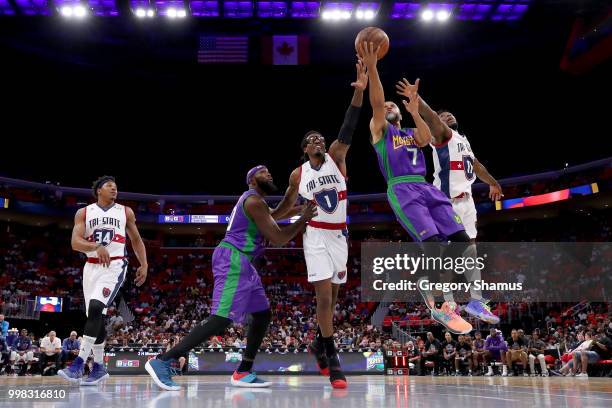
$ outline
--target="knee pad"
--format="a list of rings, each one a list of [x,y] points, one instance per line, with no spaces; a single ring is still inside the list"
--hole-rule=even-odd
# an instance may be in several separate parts
[[[89,303],[88,312],[88,318],[102,316],[103,312],[106,307],[106,305],[100,301],[95,299],[91,299]]]

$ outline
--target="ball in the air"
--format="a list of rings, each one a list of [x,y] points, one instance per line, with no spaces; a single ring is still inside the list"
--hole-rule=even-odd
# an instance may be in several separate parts
[[[379,59],[383,58],[387,53],[389,49],[389,39],[386,33],[381,29],[377,27],[366,27],[359,32],[356,37],[355,42],[355,48],[358,54],[360,54],[359,48],[359,44],[363,44],[363,42],[374,43],[374,50],[380,45],[377,57]]]

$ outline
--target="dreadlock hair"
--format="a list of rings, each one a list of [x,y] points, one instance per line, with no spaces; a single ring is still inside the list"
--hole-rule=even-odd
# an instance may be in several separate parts
[[[98,179],[93,182],[92,189],[92,193],[94,198],[97,199],[98,195],[97,190],[101,188],[106,182],[110,181],[115,182],[115,178],[112,176],[105,175],[98,178]]]

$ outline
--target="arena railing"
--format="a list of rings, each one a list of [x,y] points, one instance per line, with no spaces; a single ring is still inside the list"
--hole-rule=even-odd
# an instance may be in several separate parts
[[[162,207],[166,203],[205,203],[212,201],[219,203],[232,203],[239,199],[238,195],[162,195],[128,192],[121,192],[119,197],[123,200],[134,200],[144,202],[158,202]],[[537,182],[547,180],[554,180],[564,176],[598,168],[612,167],[612,157],[598,160],[553,171],[548,171],[535,174],[506,178],[498,180],[502,186]],[[41,183],[5,177],[0,177],[0,183],[8,186],[31,189],[53,193],[57,196],[65,194],[89,199],[91,195],[91,189],[59,186],[51,183]],[[349,194],[350,202],[363,202],[386,201],[386,193],[373,194]],[[472,190],[476,193],[484,191],[488,186],[484,183],[475,183]],[[282,196],[270,196],[269,200],[273,202],[282,200]]]
[[[164,351],[164,346],[157,344],[144,345],[132,344],[127,346],[113,345],[106,344],[105,351],[110,352],[147,352],[152,353]],[[272,354],[273,353],[281,354],[292,353],[309,353],[308,348],[306,343],[297,347],[260,347],[259,352]],[[197,347],[192,350],[197,353],[204,352],[212,353],[219,352],[237,352],[247,349],[244,347],[240,348],[236,347],[223,347],[219,348],[201,347]],[[382,349],[382,346],[379,348],[348,346],[339,344],[337,347],[338,351],[343,353],[347,352],[354,353],[378,351]]]

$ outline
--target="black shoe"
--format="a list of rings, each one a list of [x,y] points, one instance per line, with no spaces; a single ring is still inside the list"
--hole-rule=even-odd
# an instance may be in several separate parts
[[[322,343],[318,337],[312,342],[310,343],[309,347],[309,351],[315,356],[319,370],[320,374],[326,376],[330,376],[330,372],[328,360],[325,351],[324,347]]]
[[[337,389],[342,389],[347,388],[348,383],[341,369],[337,354],[331,358],[328,359],[329,365],[330,381],[332,388]]]

